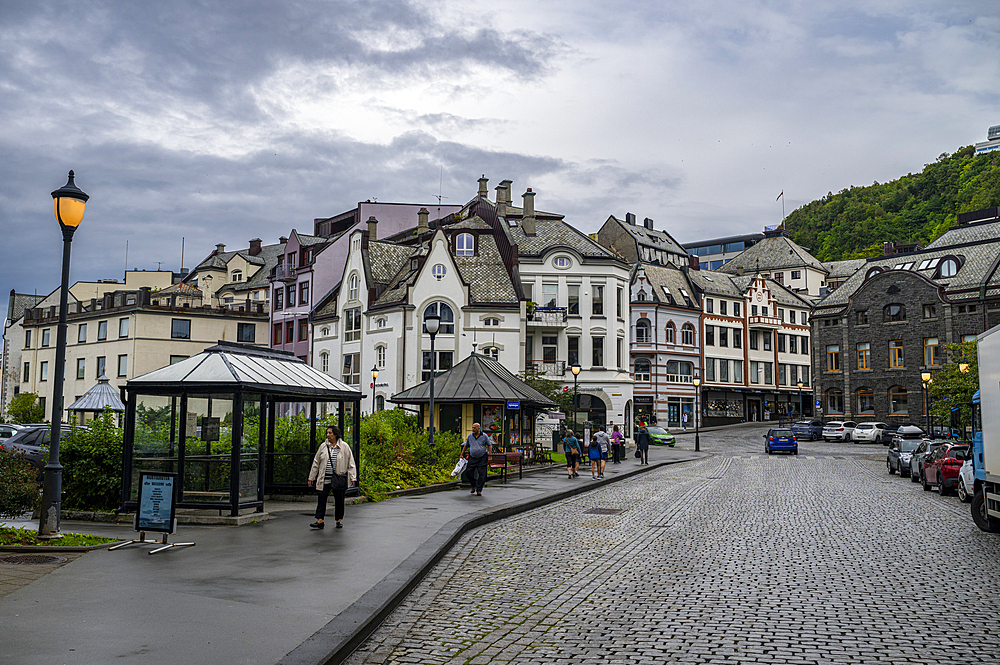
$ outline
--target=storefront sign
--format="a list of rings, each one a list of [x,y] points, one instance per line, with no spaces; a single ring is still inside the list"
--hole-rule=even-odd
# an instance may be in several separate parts
[[[507,400],[506,405],[507,410],[519,410],[519,400]]]
[[[634,403],[638,405],[639,404],[653,404],[653,396],[646,396],[634,395]]]
[[[140,472],[139,491],[136,511],[136,530],[169,533],[173,533],[173,528],[175,505],[175,497],[174,486],[177,474],[167,473],[154,473]]]

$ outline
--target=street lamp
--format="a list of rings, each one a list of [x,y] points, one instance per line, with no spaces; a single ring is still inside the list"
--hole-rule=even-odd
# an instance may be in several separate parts
[[[437,314],[429,314],[424,317],[424,325],[426,330],[430,337],[430,343],[431,357],[430,362],[431,368],[431,375],[429,387],[429,406],[430,414],[429,437],[429,445],[433,450],[434,442],[434,381],[436,374],[436,359],[434,346],[435,342],[435,338],[440,328],[440,316]]]
[[[691,380],[696,390],[695,396],[696,402],[696,406],[694,415],[695,423],[695,451],[700,451],[699,411],[699,401],[701,380],[697,375]]]
[[[800,410],[798,414],[799,418],[804,418],[803,404],[802,397],[802,389],[804,384],[800,379],[797,383],[799,394],[799,404]]]
[[[577,425],[578,395],[578,376],[582,369],[581,365],[577,362],[573,362],[575,363],[571,366],[571,370],[574,376],[574,390],[573,413],[573,423],[574,435],[578,434],[577,429]]]
[[[376,363],[373,367],[371,371],[372,383],[372,413],[374,414],[376,410],[375,401],[375,382],[377,378],[379,372]]]
[[[927,433],[930,434],[930,416],[928,408],[928,401],[929,397],[928,393],[929,385],[932,380],[932,376],[930,372],[923,372],[921,375],[924,397],[925,424]]]
[[[89,196],[76,186],[74,180],[75,174],[71,169],[66,185],[50,193],[54,200],[54,214],[61,227],[63,238],[62,271],[54,375],[49,461],[43,472],[43,490],[38,532],[40,538],[59,538],[61,503],[62,469],[59,458],[66,348],[68,293],[71,243],[74,233],[82,221]]]

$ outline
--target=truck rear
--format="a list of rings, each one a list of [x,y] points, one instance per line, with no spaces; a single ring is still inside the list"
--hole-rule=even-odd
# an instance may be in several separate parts
[[[982,530],[995,533],[1000,532],[1000,325],[980,334],[977,339],[980,390],[973,397],[973,462],[975,474],[975,492],[971,510],[974,521]]]

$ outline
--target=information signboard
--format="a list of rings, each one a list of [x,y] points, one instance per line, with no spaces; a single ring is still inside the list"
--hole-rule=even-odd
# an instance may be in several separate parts
[[[507,400],[506,405],[507,410],[519,410],[519,400]]]
[[[136,511],[136,531],[152,532],[173,533],[175,506],[175,485],[177,474],[172,473],[148,472],[140,472],[138,501]]]

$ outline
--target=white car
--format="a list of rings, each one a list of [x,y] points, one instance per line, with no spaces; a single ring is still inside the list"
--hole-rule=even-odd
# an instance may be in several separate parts
[[[822,435],[825,441],[839,440],[844,441],[851,441],[856,424],[854,421],[830,421],[824,425]]]
[[[961,501],[967,503],[971,502],[974,495],[974,489],[975,485],[972,458],[965,461],[960,469],[958,482],[956,487],[958,496]]]
[[[857,443],[860,442],[868,442],[881,443],[888,425],[881,422],[864,422],[857,424],[852,434],[852,440]]]

